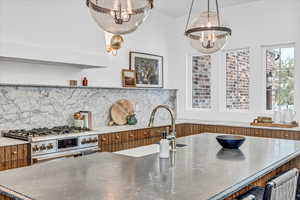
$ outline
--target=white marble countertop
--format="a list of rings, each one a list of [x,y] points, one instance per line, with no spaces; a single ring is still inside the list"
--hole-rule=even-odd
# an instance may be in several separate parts
[[[0,147],[9,146],[24,144],[27,144],[28,142],[16,139],[13,139],[0,136]]]
[[[99,153],[76,158],[69,158],[47,162],[27,167],[0,172],[0,191],[10,194],[18,200],[50,200],[55,199],[66,200],[75,199],[104,200],[108,199],[121,200],[125,199],[132,200],[151,200],[155,199],[174,200],[188,199],[193,200],[203,199],[216,200],[221,200],[227,197],[298,156],[300,152],[300,141],[252,137],[246,137],[246,141],[239,150],[223,150],[215,139],[216,134],[201,134],[177,139],[179,143],[186,144],[186,147],[177,149],[176,153],[171,154],[170,159],[159,159],[159,154],[153,154],[143,157],[135,158],[108,153]]]

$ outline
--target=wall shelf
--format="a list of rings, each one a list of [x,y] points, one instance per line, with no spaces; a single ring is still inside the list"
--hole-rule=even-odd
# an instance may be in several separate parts
[[[44,60],[32,59],[26,58],[12,57],[0,56],[0,60],[4,61],[13,62],[17,62],[26,63],[35,64],[52,65],[68,66],[77,68],[82,69],[89,69],[106,68],[103,66],[99,66],[84,64],[73,63],[63,62],[56,61]]]
[[[81,69],[103,68],[108,67],[112,64],[106,53],[100,52],[76,49],[67,49],[62,47],[58,47],[41,45],[35,45],[15,43],[5,42],[0,42],[0,60],[3,60],[11,62],[28,63],[34,64],[51,65],[58,65],[69,66]]]
[[[4,83],[0,83],[0,87],[32,87],[49,88],[61,88],[78,89],[114,89],[131,90],[157,90],[172,91],[176,91],[179,89],[165,88],[131,88],[117,87],[99,86],[89,86],[85,87],[81,86],[74,87],[61,85],[49,85],[31,84],[14,84]]]

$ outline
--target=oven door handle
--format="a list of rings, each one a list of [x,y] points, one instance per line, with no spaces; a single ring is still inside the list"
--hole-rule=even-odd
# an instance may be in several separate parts
[[[59,156],[61,155],[52,156],[48,155],[50,156],[46,156],[34,158],[33,157],[32,162],[33,164],[38,163],[39,163],[52,160],[64,159],[73,157],[77,157],[81,156],[88,155],[99,152],[101,150],[98,148],[94,149],[84,150],[76,152],[69,154],[63,155]]]

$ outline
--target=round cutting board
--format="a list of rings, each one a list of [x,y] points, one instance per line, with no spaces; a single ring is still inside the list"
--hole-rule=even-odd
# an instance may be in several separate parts
[[[123,125],[127,124],[127,116],[130,114],[134,113],[134,109],[133,105],[129,100],[125,99],[121,99],[112,105],[111,112],[111,117],[114,123],[118,125]]]

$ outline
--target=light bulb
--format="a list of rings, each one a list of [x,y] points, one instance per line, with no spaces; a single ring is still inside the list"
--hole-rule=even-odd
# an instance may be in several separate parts
[[[203,42],[204,40],[204,32],[201,32],[201,34],[200,41]]]
[[[216,36],[214,31],[212,34],[212,41],[215,42],[216,40]]]
[[[133,14],[132,9],[132,4],[131,0],[127,0],[127,10],[129,14]]]

